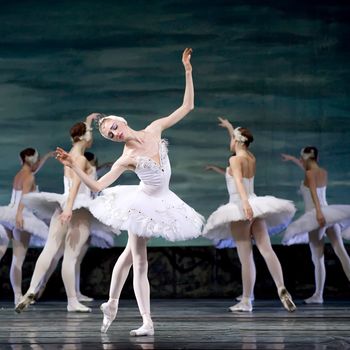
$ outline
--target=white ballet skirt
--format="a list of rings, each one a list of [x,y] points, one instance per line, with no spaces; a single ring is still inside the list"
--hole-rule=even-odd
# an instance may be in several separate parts
[[[24,195],[22,201],[26,207],[31,209],[36,216],[44,221],[49,222],[54,213],[57,208],[64,209],[68,197],[72,182],[68,177],[64,176],[64,193],[62,194],[46,192],[30,193]],[[94,218],[93,218],[90,225],[91,245],[102,248],[112,247],[114,244],[114,234],[109,227],[106,226]],[[91,191],[82,181],[81,183],[74,201],[72,211],[83,208],[88,210],[92,202]]]
[[[135,172],[141,181],[139,185],[117,186],[103,190],[104,195],[97,197],[92,203],[90,207],[91,213],[100,221],[116,230],[125,230],[142,237],[162,237],[170,241],[178,241],[191,239],[200,236],[204,218],[188,205],[169,189],[169,183],[171,175],[171,168],[167,150],[167,142],[161,139],[159,147],[160,165],[148,157],[142,156],[138,156]]]
[[[213,240],[218,248],[231,247],[237,246],[231,234],[230,222],[246,221],[247,220],[243,210],[241,199],[236,186],[234,178],[226,171],[225,175],[227,187],[229,194],[229,203],[221,206],[209,216],[203,231],[203,235],[208,238]],[[253,218],[260,218],[265,220],[270,235],[276,234],[282,231],[290,222],[296,211],[294,204],[290,200],[281,199],[271,196],[256,196],[254,192],[254,177],[250,178],[243,178],[243,182],[248,198],[249,203],[253,211]]]
[[[339,225],[343,238],[348,239],[350,238],[350,205],[328,205],[326,198],[326,186],[317,188],[317,194],[326,223],[326,226],[321,228],[320,227],[316,218],[316,212],[309,188],[305,186],[302,181],[300,188],[300,191],[303,197],[305,208],[305,213],[300,217],[289,225],[282,239],[282,243],[286,245],[291,245],[295,244],[308,243],[308,232],[320,229],[319,230],[319,238],[321,239],[325,234],[326,229],[336,224]]]
[[[12,232],[16,227],[16,219],[17,209],[20,202],[26,194],[22,196],[22,191],[13,189],[11,199],[9,205],[0,207],[0,224]],[[46,241],[48,234],[48,226],[45,222],[34,215],[32,211],[27,208],[23,208],[23,230],[29,233],[34,236],[36,236],[38,240]],[[37,192],[32,192],[29,194],[34,194]]]

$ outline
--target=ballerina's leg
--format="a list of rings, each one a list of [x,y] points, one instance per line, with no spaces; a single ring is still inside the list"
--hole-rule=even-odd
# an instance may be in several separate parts
[[[29,246],[30,236],[28,232],[16,229],[13,229],[13,238],[12,242],[13,248],[13,253],[10,271],[10,279],[12,287],[14,294],[14,300],[15,306],[19,302],[22,297],[22,268],[26,255]]]
[[[256,272],[253,254],[250,230],[250,225],[248,221],[241,221],[239,222],[231,223],[231,231],[232,235],[236,242],[238,256],[241,263],[241,271],[243,291],[241,301],[237,304],[230,307],[229,310],[233,312],[236,311],[248,312],[252,311],[251,297],[254,288],[256,276]]]
[[[117,260],[113,269],[111,281],[109,294],[109,298],[108,302],[102,304],[100,308],[104,315],[103,322],[101,328],[101,332],[106,333],[111,324],[116,317],[117,313],[120,295],[129,273],[131,267],[133,262],[132,257],[131,248],[130,233],[129,235],[128,241],[124,250]]]
[[[279,260],[277,256],[272,247],[265,220],[259,219],[255,219],[252,225],[251,231],[258,249],[263,257],[266,263],[270,273],[274,281],[278,291],[278,294],[284,307],[290,312],[294,311],[296,307],[290,295],[286,289],[284,283],[282,268]]]
[[[322,237],[320,240],[318,230],[313,231],[309,232],[309,245],[314,266],[315,290],[314,294],[310,298],[304,299],[305,303],[309,304],[318,303],[318,304],[323,303],[323,294],[326,276],[326,273],[324,259],[324,240]]]
[[[90,230],[91,214],[85,209],[79,209],[74,211],[71,219],[68,225],[68,229],[65,241],[64,255],[62,265],[62,276],[68,300],[67,310],[77,312],[90,312],[91,309],[82,304],[77,300],[76,285],[76,276],[75,274],[77,261],[82,250],[90,235]]]

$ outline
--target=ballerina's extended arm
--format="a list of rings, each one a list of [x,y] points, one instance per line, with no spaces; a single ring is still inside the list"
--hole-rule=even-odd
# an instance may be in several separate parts
[[[190,61],[192,50],[191,48],[186,48],[183,53],[182,60],[185,70],[186,83],[184,96],[182,105],[176,110],[167,117],[160,118],[151,123],[147,128],[157,129],[161,132],[166,129],[172,126],[178,122],[186,116],[190,111],[194,109],[194,91],[192,75],[192,67]]]
[[[225,175],[226,173],[226,172],[225,168],[213,165],[212,165],[209,164],[205,166],[205,170],[211,171],[210,170],[215,172],[219,174]]]
[[[301,161],[297,158],[291,155],[282,153],[281,156],[283,161],[290,161],[295,164],[300,168],[303,170],[304,170],[304,168]]]
[[[119,178],[124,171],[128,169],[127,165],[125,161],[122,156],[114,163],[110,171],[108,172],[97,181],[93,179],[80,168],[68,153],[61,148],[57,147],[56,152],[56,157],[62,164],[71,168],[79,177],[93,192],[97,192],[101,191],[110,185]]]

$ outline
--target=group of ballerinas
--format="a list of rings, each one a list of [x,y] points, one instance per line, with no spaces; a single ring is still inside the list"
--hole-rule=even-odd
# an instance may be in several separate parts
[[[69,153],[57,147],[56,157],[64,166],[64,195],[34,191],[34,179],[30,187],[14,181],[14,190],[22,200],[12,199],[19,209],[23,208],[23,224],[17,219],[13,231],[36,233],[24,223],[33,217],[39,220],[50,218],[45,246],[37,261],[28,291],[16,303],[15,311],[21,312],[33,302],[55,259],[63,254],[62,276],[68,300],[67,311],[89,312],[89,308],[79,302],[76,285],[76,268],[85,249],[91,232],[103,232],[108,235],[119,234],[122,229],[128,231],[128,243],[113,268],[108,301],[100,305],[103,316],[101,331],[106,332],[116,317],[120,295],[132,266],[133,272],[133,286],[138,306],[143,322],[140,328],[131,331],[130,336],[145,336],[154,334],[154,330],[150,307],[150,288],[148,279],[147,242],[152,237],[162,237],[170,241],[187,240],[202,236],[216,241],[230,239],[237,248],[242,268],[243,293],[239,303],[229,308],[233,311],[252,312],[252,298],[255,279],[255,267],[252,250],[254,242],[264,258],[276,285],[278,295],[285,309],[291,312],[297,308],[285,286],[281,265],[271,245],[269,234],[280,232],[286,227],[285,240],[292,243],[309,230],[309,240],[316,272],[316,292],[309,302],[321,302],[324,282],[323,236],[328,235],[349,279],[350,261],[342,242],[341,229],[345,227],[345,220],[350,218],[350,206],[328,206],[325,200],[326,172],[318,166],[316,148],[303,148],[300,160],[284,154],[284,160],[292,160],[305,169],[304,192],[306,211],[304,216],[289,225],[296,211],[293,202],[271,196],[255,196],[254,191],[254,179],[256,171],[256,160],[249,147],[254,137],[247,128],[233,126],[228,120],[219,117],[221,126],[227,129],[230,139],[230,149],[233,153],[225,170],[214,166],[209,168],[225,174],[230,199],[229,203],[220,207],[206,220],[169,189],[171,171],[167,143],[161,136],[164,131],[180,121],[194,108],[194,92],[190,59],[193,50],[186,48],[183,53],[182,60],[185,71],[185,90],[182,106],[166,117],[157,119],[142,130],[133,130],[124,118],[112,115],[106,116],[96,113],[89,115],[84,122],[75,124],[70,131],[73,145]],[[101,135],[111,141],[125,143],[122,154],[105,175],[97,179],[83,153],[92,143],[92,129],[91,124],[95,120]],[[140,180],[139,185],[109,187],[127,170],[134,171]],[[23,158],[23,166],[33,179],[35,160],[31,154]],[[91,196],[101,191],[102,195]]]

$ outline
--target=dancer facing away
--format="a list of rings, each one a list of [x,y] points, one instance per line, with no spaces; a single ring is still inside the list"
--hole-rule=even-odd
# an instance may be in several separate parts
[[[24,207],[21,201],[23,195],[37,190],[35,182],[35,175],[49,158],[54,156],[54,152],[48,152],[41,160],[36,149],[32,148],[26,148],[20,152],[20,158],[22,163],[22,167],[15,176],[13,180],[12,196],[9,205],[0,207],[0,221],[5,228],[8,238],[4,237],[0,251],[0,261],[6,251],[10,240],[12,240],[13,254],[10,271],[10,279],[14,295],[14,303],[17,304],[22,297],[22,268],[30,242],[31,236],[34,235],[44,242],[47,238],[48,234],[48,226],[41,220],[34,216],[32,212]]]
[[[138,186],[118,186],[104,191],[104,195],[94,199],[91,208],[93,215],[106,224],[115,228],[128,231],[128,242],[123,252],[118,259],[113,270],[108,302],[102,304],[103,320],[101,331],[106,333],[117,314],[118,304],[121,292],[131,267],[133,265],[133,286],[139,310],[143,320],[143,325],[139,328],[131,331],[130,336],[147,336],[155,334],[150,309],[150,288],[148,279],[147,242],[150,237],[162,237],[170,241],[191,239],[200,236],[203,223],[203,218],[169,189],[171,170],[169,159],[167,153],[167,144],[161,137],[164,130],[171,127],[187,115],[194,107],[194,92],[190,59],[192,50],[187,48],[183,51],[182,61],[185,68],[186,86],[182,105],[169,116],[155,120],[144,129],[137,131],[131,128],[125,119],[117,116],[108,116],[101,119],[99,123],[99,130],[104,137],[114,142],[124,142],[125,146],[122,154],[113,165],[111,170],[98,181],[94,181],[81,171],[72,157],[59,147],[57,151],[57,157],[66,166],[71,167],[90,188],[95,192],[102,190],[117,180],[124,171],[129,170],[134,171],[141,181]]]
[[[236,243],[238,254],[242,268],[243,296],[239,303],[229,308],[230,311],[239,311],[248,312],[252,311],[251,297],[255,281],[255,271],[252,248],[252,240],[253,238],[266,263],[276,285],[279,297],[284,307],[291,312],[296,309],[294,302],[285,287],[281,265],[271,245],[268,228],[279,227],[289,222],[296,211],[292,202],[270,196],[255,196],[254,191],[254,181],[256,170],[256,160],[253,154],[247,149],[253,140],[253,135],[248,129],[240,127],[234,128],[228,120],[219,118],[221,126],[227,129],[230,137],[230,150],[236,154],[230,158],[230,165],[226,170],[226,178],[230,199],[229,203],[220,207],[210,215],[203,231],[205,237],[212,239],[224,239],[233,238]]]
[[[282,159],[294,163],[304,171],[305,175],[300,187],[301,193],[303,197],[305,209],[305,214],[291,224],[287,229],[284,235],[282,242],[287,245],[309,241],[309,245],[314,266],[315,280],[315,291],[313,295],[305,300],[305,303],[310,304],[314,303],[319,304],[323,304],[323,296],[326,274],[324,259],[324,237],[327,236],[332,246],[342,265],[344,272],[350,282],[350,260],[343,243],[342,234],[342,230],[348,225],[350,217],[350,205],[328,205],[326,199],[326,191],[328,180],[328,176],[327,171],[319,166],[318,161],[318,148],[311,146],[302,149],[300,159],[287,154],[282,154]]]
[[[80,303],[77,298],[76,288],[75,267],[84,246],[89,237],[90,231],[90,225],[92,217],[88,209],[91,200],[90,189],[82,183],[77,175],[68,167],[64,167],[64,195],[59,194],[43,192],[36,194],[32,194],[25,196],[24,200],[27,207],[32,207],[39,213],[43,214],[45,210],[49,213],[52,208],[56,208],[51,218],[48,238],[44,248],[37,261],[28,291],[16,307],[15,311],[20,312],[28,306],[35,297],[35,294],[40,287],[40,283],[49,269],[54,260],[60,252],[60,249],[64,249],[62,267],[62,276],[68,300],[67,310],[70,312],[90,312],[91,309]],[[92,134],[91,123],[97,114],[92,114],[87,117],[85,122],[81,122],[74,124],[70,130],[71,138],[73,145],[70,151],[70,156],[74,161],[76,167],[80,169],[84,173],[88,173],[90,169],[90,165],[84,155],[86,148],[91,147],[93,139]]]

